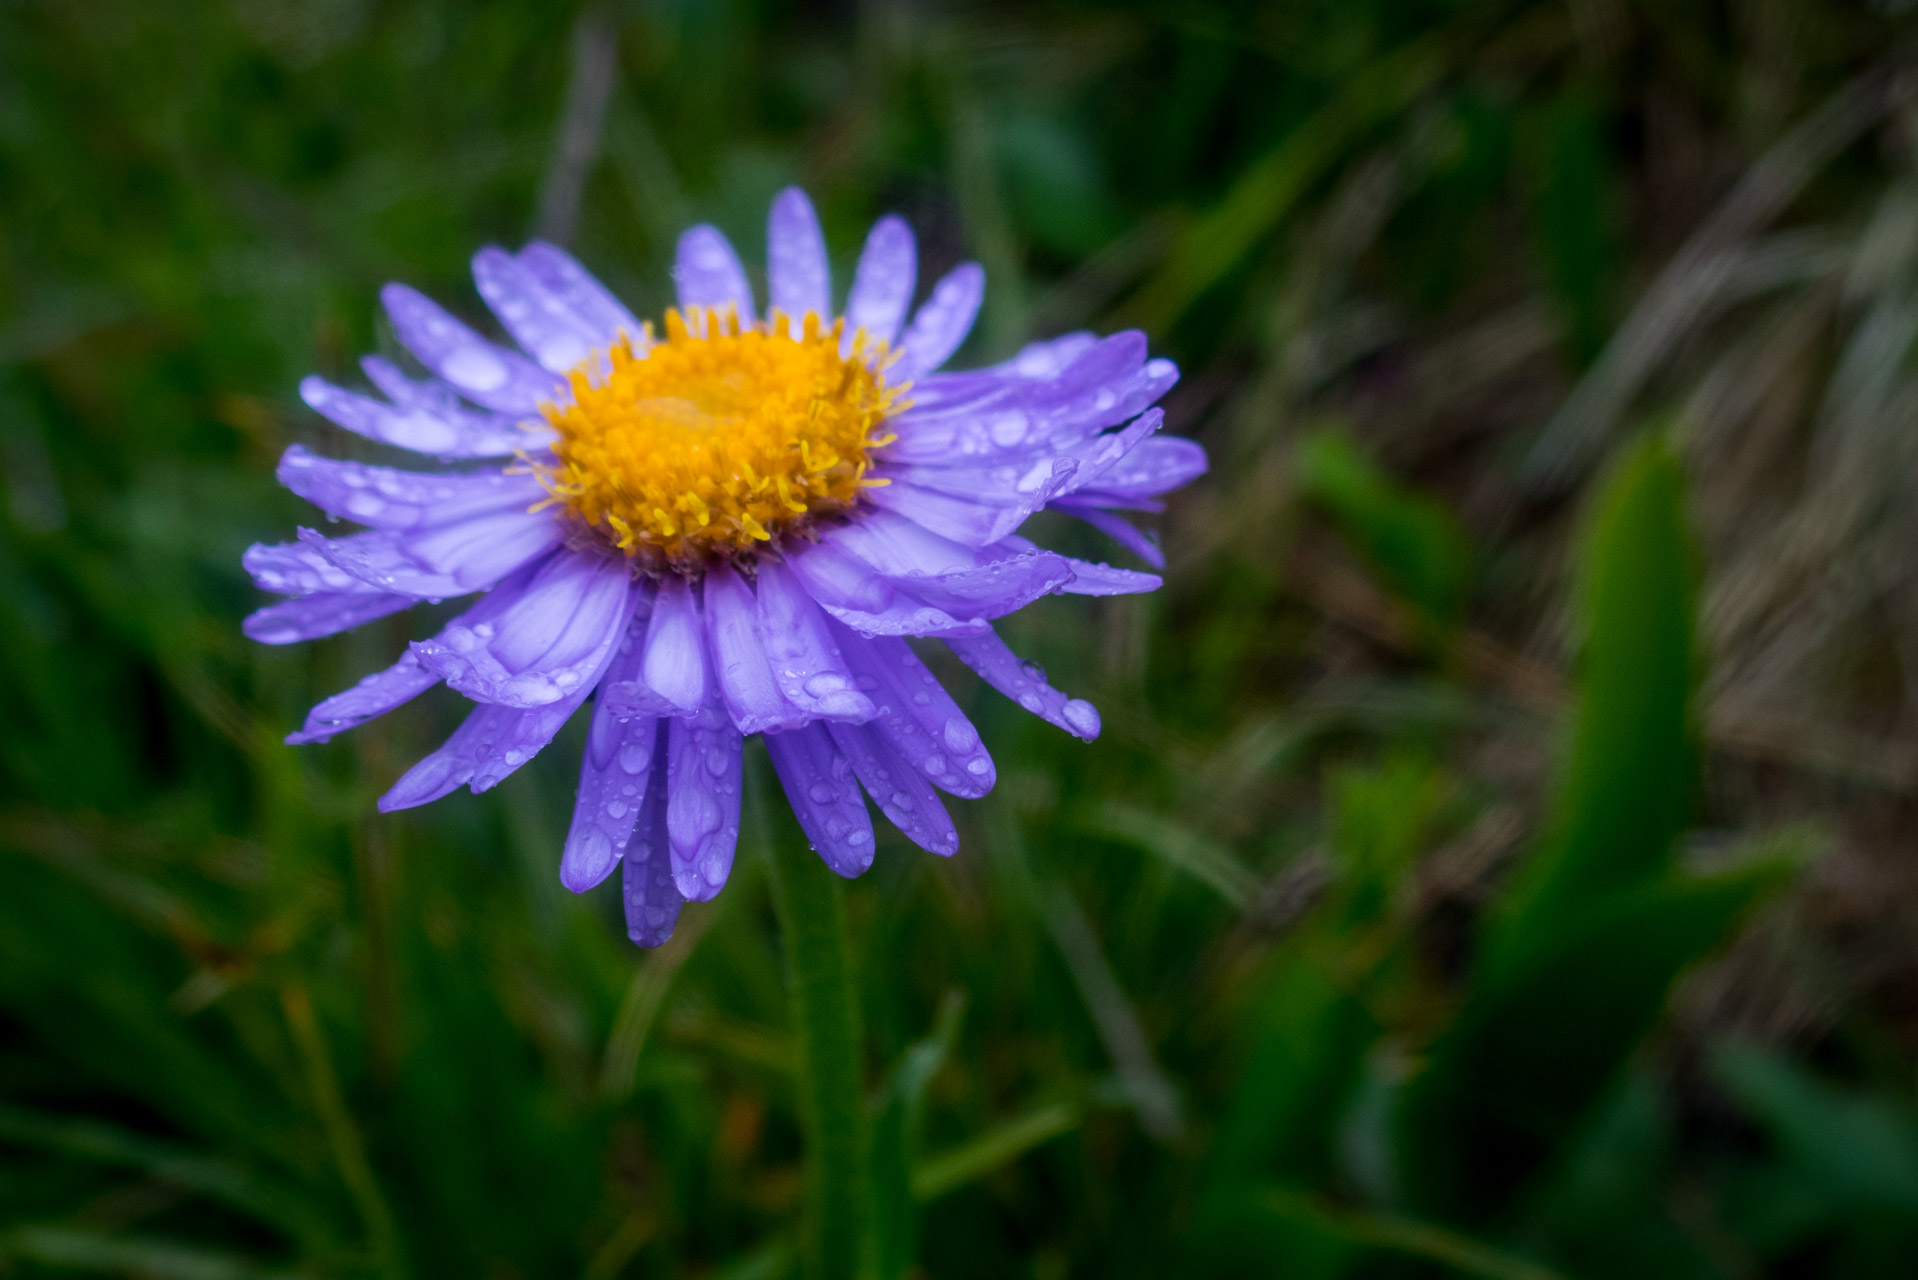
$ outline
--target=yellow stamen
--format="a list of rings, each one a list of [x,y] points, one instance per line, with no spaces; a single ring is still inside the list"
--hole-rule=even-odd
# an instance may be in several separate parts
[[[870,486],[867,453],[893,439],[881,424],[903,406],[903,391],[885,383],[886,347],[859,332],[841,356],[843,320],[826,326],[811,312],[797,326],[776,315],[760,326],[741,327],[732,311],[707,310],[688,317],[668,311],[665,339],[635,351],[625,336],[570,374],[573,404],[543,410],[557,433],[554,463],[534,465],[552,498],[629,555],[687,570],[739,553],[849,509]]]

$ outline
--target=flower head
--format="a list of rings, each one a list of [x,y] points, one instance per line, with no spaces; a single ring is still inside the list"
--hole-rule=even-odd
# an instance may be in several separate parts
[[[250,548],[245,563],[261,588],[289,597],[246,619],[254,640],[283,644],[329,635],[425,601],[480,593],[472,606],[387,668],[317,705],[289,743],[323,742],[444,682],[479,704],[442,747],[414,765],[379,802],[385,811],[423,804],[460,787],[487,790],[538,752],[590,696],[595,701],[561,881],[584,892],[622,865],[630,936],[652,946],[669,937],[683,902],[713,897],[726,881],[738,836],[743,737],[760,732],[799,822],[826,863],[848,877],[871,865],[875,840],[862,789],[906,836],[936,854],[954,853],[958,837],[934,789],[973,798],[991,789],[995,770],[978,734],[904,639],[934,637],[1021,707],[1086,740],[1099,732],[1098,712],[1058,691],[1000,640],[989,624],[1048,593],[1117,594],[1156,589],[1156,575],[1061,557],[1017,535],[1026,518],[1045,506],[1083,518],[1158,568],[1158,548],[1120,513],[1157,510],[1159,496],[1205,471],[1199,446],[1158,432],[1174,366],[1148,357],[1143,334],[1074,334],[1030,346],[1006,363],[959,374],[938,372],[968,334],[983,294],[983,272],[967,263],[940,280],[907,323],[916,277],[915,240],[899,218],[883,218],[868,236],[843,314],[833,313],[826,249],[810,202],[794,188],[774,202],[769,230],[770,313],[761,320],[739,259],[716,229],[696,226],[681,238],[675,272],[680,304],[656,334],[559,248],[483,249],[473,261],[479,292],[521,350],[491,342],[408,287],[389,284],[382,297],[399,337],[430,376],[417,379],[378,357],[363,362],[382,399],[307,378],[302,397],[333,423],[371,439],[449,460],[495,460],[472,469],[420,472],[328,459],[292,446],[278,470],[288,488],[366,531]]]

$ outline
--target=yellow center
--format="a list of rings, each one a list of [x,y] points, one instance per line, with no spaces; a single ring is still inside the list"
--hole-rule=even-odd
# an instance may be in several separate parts
[[[686,570],[741,553],[852,507],[863,488],[886,482],[867,478],[868,451],[893,440],[882,428],[904,388],[888,388],[883,375],[886,347],[859,332],[841,355],[842,320],[827,328],[810,312],[795,338],[778,316],[761,326],[742,328],[731,310],[695,313],[693,330],[676,310],[666,313],[666,340],[655,342],[649,325],[639,354],[625,336],[570,374],[573,404],[544,410],[557,435],[555,463],[535,465],[548,491],[580,521],[634,557]]]

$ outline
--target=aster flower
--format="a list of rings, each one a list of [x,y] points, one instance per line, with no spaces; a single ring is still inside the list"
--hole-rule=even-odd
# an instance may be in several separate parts
[[[411,767],[379,802],[388,812],[495,785],[538,752],[596,690],[577,799],[559,870],[566,887],[583,893],[622,865],[628,932],[642,946],[665,941],[685,901],[712,898],[726,882],[738,837],[744,736],[760,733],[802,829],[833,871],[854,877],[871,864],[875,840],[862,789],[910,840],[939,855],[956,851],[957,833],[935,790],[975,798],[992,788],[995,768],[976,731],[904,638],[935,637],[1000,692],[1069,733],[1091,740],[1101,724],[1093,706],[1059,692],[997,637],[990,623],[1050,593],[1108,595],[1156,589],[1157,575],[1060,556],[1018,536],[1025,519],[1046,506],[1084,519],[1160,569],[1158,548],[1126,518],[1206,469],[1197,444],[1161,434],[1157,401],[1178,376],[1139,333],[1064,335],[978,371],[938,372],[967,336],[983,297],[983,270],[969,262],[942,278],[907,322],[917,277],[914,236],[896,216],[877,222],[863,247],[843,314],[834,315],[827,252],[811,202],[794,188],[773,203],[768,236],[769,308],[762,319],[738,256],[715,228],[695,226],[678,243],[678,305],[656,333],[556,246],[480,250],[472,265],[479,292],[519,350],[490,341],[408,286],[389,284],[381,296],[399,339],[431,376],[418,378],[375,356],[362,364],[379,397],[308,377],[301,395],[318,413],[359,436],[447,460],[494,460],[474,469],[416,472],[287,450],[278,476],[295,494],[366,531],[250,548],[244,561],[259,587],[289,597],[247,618],[247,635],[277,645],[330,635],[416,604],[479,593],[472,606],[387,668],[317,705],[289,743],[322,742],[444,683],[478,704],[444,745]]]

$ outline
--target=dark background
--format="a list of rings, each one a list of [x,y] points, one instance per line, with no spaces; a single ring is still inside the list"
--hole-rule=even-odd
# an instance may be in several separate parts
[[[243,641],[241,549],[312,518],[271,476],[287,443],[357,449],[297,402],[297,380],[393,345],[373,305],[381,282],[404,278],[477,317],[464,263],[482,243],[560,238],[644,315],[665,306],[677,232],[712,219],[758,268],[766,202],[793,181],[817,198],[843,286],[869,219],[897,209],[920,229],[928,272],[976,256],[990,293],[964,365],[1069,328],[1143,326],[1185,373],[1166,410],[1215,462],[1164,518],[1169,585],[1154,597],[1041,602],[1006,630],[1107,721],[1083,746],[943,668],[1000,761],[994,795],[953,805],[965,847],[944,863],[891,838],[848,896],[875,1105],[898,1120],[888,1261],[933,1276],[1899,1277],[1918,1259],[1918,60],[1909,0],[1562,0],[1128,4],[420,3],[5,1],[0,23],[0,1273],[168,1277],[779,1277],[792,1271],[802,1178],[781,955],[760,850],[797,836],[755,748],[747,835],[732,885],[652,955],[627,945],[610,888],[576,900],[555,881],[581,726],[494,793],[383,818],[372,800],[455,723],[460,700],[442,692],[322,749],[281,746],[309,703],[390,660],[421,617],[286,651]]]

